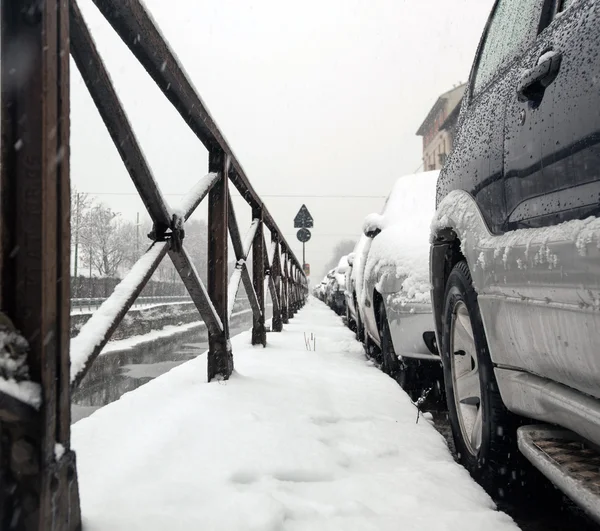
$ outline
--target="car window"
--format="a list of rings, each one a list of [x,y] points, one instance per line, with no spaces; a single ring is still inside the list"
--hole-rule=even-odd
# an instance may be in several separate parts
[[[473,87],[473,94],[476,94],[492,80],[496,73],[510,61],[516,57],[529,35],[536,9],[539,4],[539,0],[499,0],[489,26],[482,51],[479,58],[478,65]]]

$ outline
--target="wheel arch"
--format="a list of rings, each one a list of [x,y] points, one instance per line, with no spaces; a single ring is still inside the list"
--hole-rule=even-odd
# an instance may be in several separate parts
[[[445,292],[448,278],[454,266],[459,262],[466,259],[461,250],[461,241],[454,229],[448,227],[439,230],[434,234],[430,254],[431,301],[438,346],[441,344],[442,324],[442,317],[443,313]]]
[[[377,291],[377,289],[374,289],[373,294],[373,308],[376,322],[379,327],[381,315],[380,308],[381,303],[385,304],[384,298],[382,294]]]

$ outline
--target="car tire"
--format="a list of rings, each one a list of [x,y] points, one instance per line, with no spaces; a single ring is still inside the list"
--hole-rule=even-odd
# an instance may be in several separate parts
[[[355,320],[351,317],[350,311],[348,305],[346,305],[346,319],[347,327],[352,331],[356,333],[356,329],[357,329]]]
[[[381,350],[374,341],[371,337],[366,329],[364,329],[364,341],[363,343],[365,352],[368,358],[372,359],[376,362],[380,364],[382,363]]]
[[[392,340],[384,302],[382,300],[379,304],[379,322],[378,324],[381,341],[382,368],[384,372],[393,378],[396,378],[397,373],[401,370],[401,363],[398,359],[395,352]]]
[[[358,307],[357,305],[356,308],[356,338],[358,342],[364,343],[365,337],[365,332],[364,328]]]
[[[449,419],[459,461],[469,472],[492,496],[502,498],[517,490],[524,478],[516,438],[516,432],[520,419],[508,411],[502,402],[489,352],[476,294],[467,263],[462,261],[454,266],[447,282],[442,320],[442,347],[441,351]]]

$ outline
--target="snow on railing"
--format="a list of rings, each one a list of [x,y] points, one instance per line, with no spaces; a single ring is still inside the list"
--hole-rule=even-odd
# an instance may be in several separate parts
[[[219,174],[215,172],[210,172],[201,179],[198,182],[187,194],[180,204],[178,209],[173,212],[185,220],[187,220],[197,207],[208,194],[210,190],[215,184],[219,178]]]
[[[253,220],[246,234],[243,244],[243,249],[244,257],[247,259],[253,244],[254,238],[260,222],[258,219],[253,219]]]

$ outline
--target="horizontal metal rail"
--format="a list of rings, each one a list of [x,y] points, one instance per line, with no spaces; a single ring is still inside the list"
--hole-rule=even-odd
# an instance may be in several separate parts
[[[132,307],[175,303],[182,302],[191,302],[191,298],[189,294],[176,296],[145,296],[137,297],[132,306]],[[102,297],[100,298],[71,298],[70,301],[72,311],[78,309],[90,310],[91,309],[98,308],[103,302],[107,300],[107,297]]]

